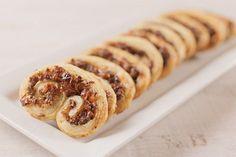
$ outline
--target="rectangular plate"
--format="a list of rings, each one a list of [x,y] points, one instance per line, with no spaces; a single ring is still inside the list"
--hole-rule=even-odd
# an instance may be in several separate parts
[[[114,116],[103,128],[99,130],[97,134],[89,138],[83,139],[76,139],[69,137],[58,130],[54,122],[50,122],[46,123],[30,117],[20,106],[18,99],[18,87],[26,74],[45,64],[62,62],[64,58],[72,55],[76,55],[84,49],[96,43],[95,41],[100,38],[99,35],[93,34],[93,40],[92,38],[79,42],[83,47],[76,45],[70,48],[40,59],[32,63],[3,75],[0,78],[0,99],[1,103],[0,108],[0,118],[10,125],[53,153],[59,156],[77,156],[82,154],[88,156],[107,156],[149,128],[179,106],[184,102],[210,83],[236,65],[236,49],[233,48],[236,42],[235,40],[231,40],[220,47],[210,50],[210,52],[202,53],[181,65],[167,78],[156,83],[139,98],[134,101],[129,109],[117,116]],[[115,31],[110,33],[101,31],[100,34],[112,35],[116,32],[122,32],[112,29]]]

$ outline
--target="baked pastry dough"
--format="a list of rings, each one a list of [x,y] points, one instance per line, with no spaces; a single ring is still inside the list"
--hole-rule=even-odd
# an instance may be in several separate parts
[[[179,33],[177,33],[171,29],[163,25],[158,25],[157,23],[153,22],[146,22],[137,26],[136,28],[149,29],[147,30],[151,31],[162,38],[163,40],[169,44],[173,45],[177,53],[178,57],[178,64],[182,62],[186,57],[187,53],[187,49],[185,44],[184,42],[178,34]]]
[[[151,80],[151,76],[149,68],[143,63],[141,62],[135,57],[127,52],[117,48],[114,48],[110,46],[102,46],[90,50],[87,52],[86,53],[90,55],[101,57],[110,61],[116,64],[117,64],[130,74],[130,75],[134,81],[136,90],[135,97],[136,98],[142,94],[147,88],[150,84]]]
[[[126,109],[130,104],[134,97],[135,93],[135,85],[130,75],[123,69],[119,66],[107,60],[100,57],[80,55],[76,57],[72,57],[67,60],[67,63],[74,65],[80,68],[93,73],[99,77],[107,81],[110,85],[114,91],[116,95],[116,101],[115,105],[113,99],[112,99],[109,104],[109,98],[108,100],[109,118],[114,112],[119,113],[120,113]]]
[[[195,54],[196,50],[196,44],[197,44],[193,34],[189,29],[175,21],[171,19],[165,18],[167,17],[161,16],[163,17],[158,17],[152,20],[158,24],[164,25],[165,26],[175,31],[181,38],[185,44],[186,46],[186,56],[187,58],[191,57]]]
[[[56,121],[59,128],[60,129],[67,134],[74,137],[82,137],[87,136],[92,134],[103,125],[106,121],[108,117],[108,105],[105,92],[102,87],[99,81],[90,73],[83,70],[72,65],[68,64],[62,67],[67,70],[72,76],[72,79],[68,80],[70,87],[66,90],[71,90],[71,94],[67,98],[58,112],[56,116]],[[73,76],[78,83],[73,84]],[[77,90],[72,90],[74,88]]]
[[[20,89],[20,99],[25,109],[34,117],[42,120],[55,119],[57,113],[57,123],[59,128],[69,135],[77,137],[84,136],[88,135],[92,133],[98,128],[104,124],[107,119],[108,113],[108,106],[106,97],[105,93],[97,79],[93,77],[87,72],[76,67],[68,64],[61,65],[53,65],[44,67],[36,71],[26,78],[22,85]]]
[[[152,82],[156,82],[156,81],[160,76],[162,72],[163,66],[163,60],[160,53],[158,53],[158,51],[153,44],[152,44],[147,40],[143,38],[141,38],[137,36],[131,36],[127,34],[126,35],[122,35],[108,40],[106,44],[112,47],[113,47],[126,51],[131,54],[135,56],[139,59],[145,64],[149,67],[151,74],[151,78]]]
[[[107,100],[108,106],[108,119],[115,113],[116,109],[116,104],[117,102],[116,95],[110,84],[108,82],[92,73],[90,75],[99,81],[100,84],[105,92]],[[85,70],[82,68],[81,68],[81,69]]]
[[[138,36],[147,40],[152,43],[161,55],[163,60],[163,67],[161,75],[158,79],[162,79],[170,74],[174,69],[175,68],[178,61],[178,58],[176,50],[174,49],[172,45],[164,41],[160,36],[155,34],[156,33],[148,29],[134,29],[130,31],[129,30],[128,34],[134,36]]]
[[[59,109],[65,100],[66,99],[66,95],[65,93],[60,91],[60,86],[58,82],[56,80],[57,78],[53,76],[56,73],[60,72],[60,70],[65,70],[61,68],[63,67],[55,66],[51,66],[47,67],[44,67],[38,70],[37,70],[31,74],[25,79],[21,85],[19,92],[20,101],[21,101],[23,107],[34,117],[41,120],[48,120],[55,119],[56,114]],[[65,75],[67,74],[66,72]]]
[[[197,44],[197,51],[206,49],[208,47],[210,40],[210,36],[208,32],[208,29],[200,22],[199,21],[184,14],[176,14],[174,11],[173,13],[169,13],[162,15],[168,18],[177,22],[185,27],[190,30],[193,34]]]
[[[74,137],[86,137],[96,132],[112,115],[120,113],[128,108],[132,100],[138,97],[154,82],[167,76],[184,60],[196,54],[200,50],[204,50],[218,45],[230,38],[231,36],[236,35],[236,27],[234,22],[217,14],[200,10],[180,10],[164,14],[160,17],[143,23],[135,27],[127,32],[106,41],[102,44],[86,51],[83,55],[68,58],[65,64],[59,64],[46,66],[39,69],[30,74],[23,82],[19,91],[19,96],[23,107],[34,117],[41,120],[56,120],[59,129],[68,135]]]
[[[235,23],[229,19],[225,17],[215,13],[206,11],[202,11],[205,13],[212,16],[212,17],[216,18],[222,22],[225,26],[226,31],[227,31],[226,39],[230,38],[231,36],[235,35],[236,27]]]
[[[225,21],[219,18],[216,17],[218,16],[213,16],[213,14],[211,14],[205,11],[199,10],[179,10],[181,11],[176,11],[175,15],[176,14],[184,14],[199,21],[200,22],[207,28],[210,36],[210,44],[207,46],[212,47],[216,46],[226,40],[228,36],[228,28],[225,23]]]

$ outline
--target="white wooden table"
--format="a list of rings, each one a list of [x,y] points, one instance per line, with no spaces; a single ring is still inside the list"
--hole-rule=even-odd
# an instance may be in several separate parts
[[[41,56],[69,46],[93,31],[94,30],[104,29],[104,25],[111,25],[120,21],[129,16],[134,16],[138,12],[144,12],[145,16],[154,15],[169,9],[180,7],[197,7],[208,8],[236,18],[236,2],[232,0],[216,1],[205,0],[203,1],[186,0],[182,1],[166,1],[158,2],[153,0],[148,2],[143,0],[119,0],[114,1],[102,0],[86,0],[82,1],[72,0],[44,0],[38,1],[24,0],[18,1],[16,0],[0,1],[0,66],[2,73],[9,71],[25,63],[36,59]],[[159,123],[114,154],[116,156],[150,156],[173,157],[197,157],[201,156],[206,157],[232,157],[236,156],[236,83],[236,68],[231,71],[195,96],[184,105],[170,115]],[[53,156],[53,155],[0,120],[0,156],[8,157],[15,156]],[[143,18],[136,17],[137,22]],[[146,6],[152,9],[145,10]]]

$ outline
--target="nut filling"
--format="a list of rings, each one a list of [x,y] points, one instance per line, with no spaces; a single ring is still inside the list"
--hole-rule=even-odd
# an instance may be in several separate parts
[[[178,18],[173,17],[169,17],[170,19],[182,25],[191,31],[193,34],[196,42],[199,42],[200,36],[200,32],[196,29],[195,28],[188,25],[189,24],[184,23],[180,20],[176,19]]]
[[[160,31],[155,31],[151,29],[142,29],[142,31],[153,34],[154,35],[158,38],[162,39],[164,41],[169,44],[177,51],[177,49],[173,42],[172,42],[167,39],[166,38]]]
[[[91,90],[90,86],[95,82],[91,81],[87,81],[83,80],[81,76],[75,76],[68,73],[64,68],[57,66],[51,67],[53,68],[48,68],[44,71],[40,71],[29,78],[29,85],[26,93],[20,100],[23,106],[28,106],[32,105],[41,107],[48,106],[52,106],[57,99],[63,94],[68,97],[75,95],[79,95],[84,101],[83,108],[80,112],[76,114],[76,117],[69,118],[66,111],[64,115],[67,121],[73,124],[77,125],[84,124],[90,120],[94,118],[96,106],[95,101],[96,101],[95,97],[97,93]],[[36,89],[37,84],[42,82],[46,82],[46,85],[41,89]],[[72,102],[67,109],[69,112],[73,108],[74,104]],[[36,96],[37,91],[39,94]]]
[[[91,72],[104,79],[108,81],[110,84],[116,95],[118,101],[122,99],[124,96],[125,90],[123,85],[122,85],[119,77],[111,72],[111,71],[100,69],[97,67],[85,61],[84,61],[77,59],[71,59],[69,62],[69,63],[87,71]]]
[[[179,36],[181,40],[185,43],[186,42],[184,38],[179,31],[178,31],[173,27],[163,23],[156,23],[159,25],[163,26],[176,33],[177,35],[178,36]]]
[[[213,46],[217,41],[216,36],[217,35],[215,30],[208,24],[205,22],[204,22],[201,20],[195,17],[191,16],[190,17],[202,24],[207,30],[210,36],[210,40],[211,38],[210,42],[209,47]]]
[[[126,44],[122,42],[112,42],[108,43],[108,45],[113,47],[121,49],[128,52],[133,55],[137,56],[141,58],[148,58],[146,59],[150,62],[149,63],[148,67],[151,69],[153,68],[153,64],[152,60],[150,60],[144,51],[136,49],[137,48],[131,47],[132,46]]]
[[[233,34],[235,25],[234,24],[232,21],[227,20],[227,26],[229,30],[228,33],[227,38],[231,38],[229,37]]]
[[[86,100],[83,104],[83,108],[80,112],[76,112],[76,114],[72,116],[69,115],[69,112],[76,107],[76,102],[73,100],[69,100],[69,104],[62,112],[63,115],[70,124],[75,125],[83,125],[90,121],[91,120],[95,117],[95,111],[96,107],[95,104],[93,104]]]
[[[137,80],[140,75],[140,73],[136,67],[134,65],[124,58],[118,58],[113,55],[109,50],[105,49],[104,49],[100,48],[102,49],[97,49],[90,55],[98,56],[104,58],[121,66],[124,70],[128,72],[134,81],[136,84],[137,82]]]
[[[169,59],[170,59],[170,55],[167,48],[163,46],[158,46],[156,45],[157,48],[160,52],[163,59],[163,66],[166,67],[167,67]]]
[[[168,64],[168,61],[170,57],[170,55],[167,48],[164,46],[160,45],[159,46],[157,42],[153,42],[149,37],[148,34],[151,34],[156,36],[154,32],[153,34],[153,32],[148,30],[149,29],[139,29],[141,30],[130,31],[128,34],[141,37],[146,39],[147,40],[155,46],[157,50],[159,50],[160,53],[163,59],[163,65],[165,68]],[[161,39],[162,40],[163,40],[162,36]],[[159,39],[159,36],[158,37]]]

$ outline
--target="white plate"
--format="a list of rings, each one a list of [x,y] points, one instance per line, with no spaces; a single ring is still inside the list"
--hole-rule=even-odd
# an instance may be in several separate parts
[[[53,122],[46,123],[32,118],[21,108],[18,99],[18,87],[26,74],[45,64],[61,62],[66,57],[78,54],[78,52],[85,48],[94,44],[96,40],[89,39],[79,43],[84,46],[83,47],[76,45],[75,46],[52,55],[39,59],[35,62],[15,70],[7,74],[1,75],[0,80],[0,99],[1,103],[0,108],[0,118],[27,136],[53,153],[59,156],[72,156],[85,155],[89,157],[96,156],[105,156],[110,154],[149,128],[179,106],[185,101],[195,94],[210,83],[236,65],[236,49],[232,49],[235,44],[235,40],[231,40],[217,49],[212,49],[211,52],[203,53],[179,66],[171,76],[155,84],[139,98],[133,102],[130,108],[123,113],[117,116],[114,116],[95,136],[85,139],[74,139],[64,134],[56,128]],[[109,37],[114,32],[106,32]]]

